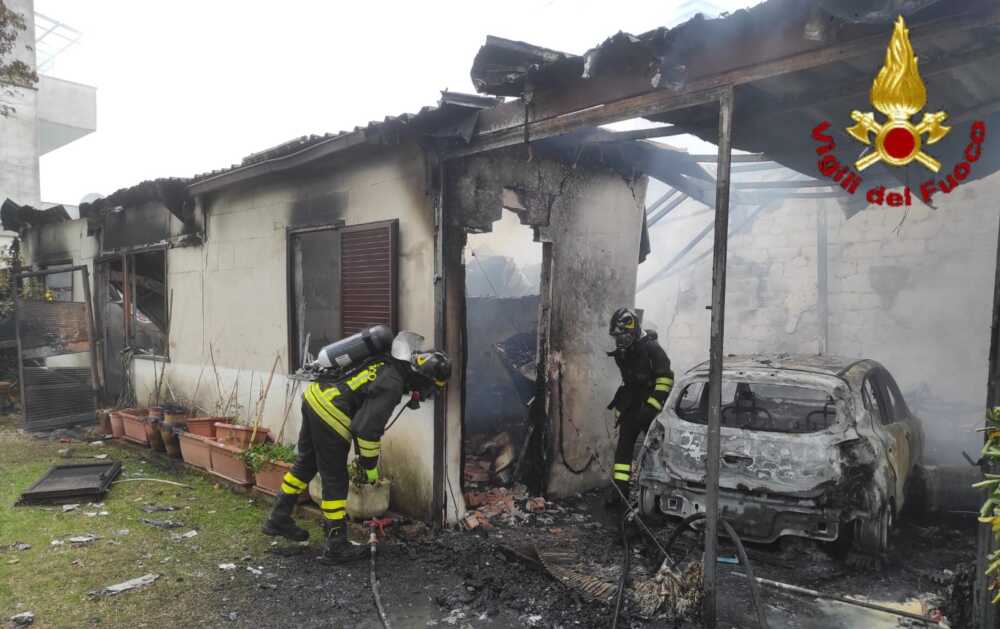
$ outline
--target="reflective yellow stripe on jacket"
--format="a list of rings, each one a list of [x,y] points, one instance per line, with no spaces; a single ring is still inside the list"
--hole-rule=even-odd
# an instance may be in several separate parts
[[[672,387],[673,383],[673,379],[669,377],[658,377],[655,382],[655,390],[663,392],[669,392]]]
[[[351,441],[350,425],[351,421],[347,415],[333,404],[332,400],[341,393],[335,385],[323,390],[319,383],[313,382],[307,388],[304,396],[306,401],[317,415],[347,441]]]
[[[377,458],[380,451],[380,441],[370,441],[359,437],[357,438],[358,454],[361,456],[369,458]]]

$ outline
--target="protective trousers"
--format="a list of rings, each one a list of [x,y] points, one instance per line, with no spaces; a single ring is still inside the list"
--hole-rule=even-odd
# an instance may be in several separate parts
[[[640,434],[647,431],[655,415],[643,411],[643,400],[637,400],[632,403],[620,417],[618,441],[614,458],[613,481],[627,500],[629,495],[633,456],[635,443]]]
[[[309,404],[304,402],[302,406],[302,425],[299,433],[298,448],[298,457],[290,472],[284,476],[281,491],[285,494],[300,494],[307,490],[309,482],[319,472],[322,482],[322,501],[320,506],[328,528],[344,525],[346,513],[346,502],[348,491],[348,477],[347,462],[351,444],[319,417]]]

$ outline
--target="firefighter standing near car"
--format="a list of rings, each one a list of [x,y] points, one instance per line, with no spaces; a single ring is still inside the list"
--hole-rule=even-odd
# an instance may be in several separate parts
[[[346,519],[346,506],[349,482],[348,455],[353,443],[357,457],[356,461],[367,482],[374,484],[379,480],[378,464],[381,438],[392,413],[406,393],[411,392],[411,409],[430,397],[436,388],[443,387],[450,376],[451,364],[444,352],[418,350],[424,338],[411,332],[402,332],[391,341],[391,352],[387,353],[377,343],[379,339],[392,338],[391,333],[385,326],[377,326],[320,350],[320,360],[330,357],[321,367],[329,367],[348,362],[347,354],[333,348],[357,338],[354,345],[360,355],[371,354],[340,378],[324,380],[322,376],[309,384],[303,396],[302,419],[295,464],[285,477],[271,514],[261,529],[265,534],[300,541],[308,540],[308,532],[295,524],[292,514],[299,495],[307,490],[309,482],[319,472],[322,482],[322,510],[326,542],[321,561],[332,564],[343,563],[364,557],[368,549],[350,544]]]
[[[647,431],[651,423],[663,408],[673,384],[673,374],[668,356],[658,342],[656,333],[652,331],[643,331],[635,313],[627,308],[620,308],[612,314],[609,329],[610,335],[615,339],[616,349],[608,354],[613,357],[621,373],[622,382],[608,408],[614,411],[619,432],[613,467],[613,484],[606,505],[610,508],[622,506],[622,496],[629,497],[634,445],[640,433]]]

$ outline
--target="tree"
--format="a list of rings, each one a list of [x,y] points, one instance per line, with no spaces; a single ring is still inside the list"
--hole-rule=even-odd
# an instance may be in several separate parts
[[[14,57],[19,35],[27,29],[24,16],[8,8],[4,0],[0,0],[0,96],[11,97],[15,95],[18,88],[31,88],[37,83],[38,79],[37,73],[26,63]],[[7,117],[15,112],[15,107],[0,101],[0,117]],[[25,49],[32,50],[31,45],[25,45]]]

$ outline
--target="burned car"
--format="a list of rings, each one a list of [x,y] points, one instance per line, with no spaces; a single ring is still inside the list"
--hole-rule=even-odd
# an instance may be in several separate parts
[[[922,453],[923,435],[919,420],[910,412],[892,375],[876,361],[843,359],[826,356],[753,356],[727,356],[723,365],[719,510],[745,541],[772,542],[783,536],[798,536],[830,542],[839,541],[867,554],[881,554],[886,549],[889,531],[904,504],[908,484]],[[674,386],[665,408],[647,433],[639,464],[640,506],[643,513],[682,517],[705,510],[709,375],[707,362],[690,369]]]

